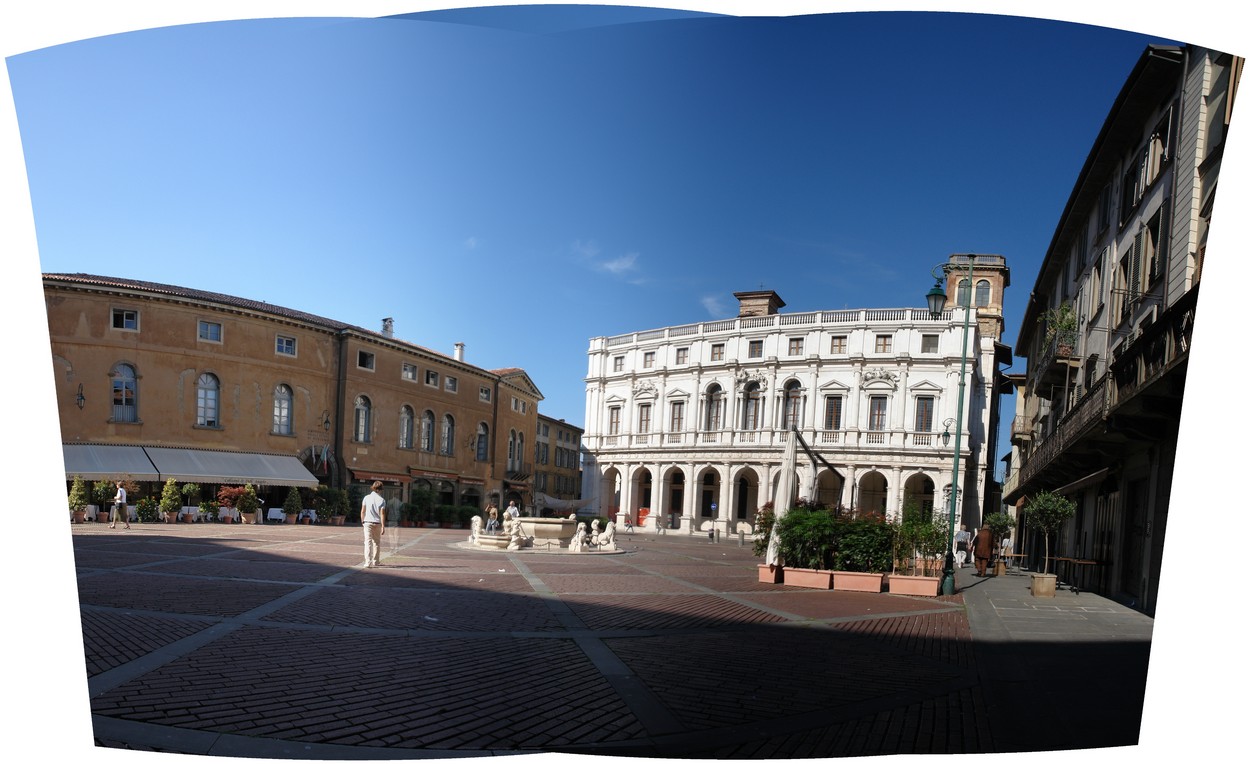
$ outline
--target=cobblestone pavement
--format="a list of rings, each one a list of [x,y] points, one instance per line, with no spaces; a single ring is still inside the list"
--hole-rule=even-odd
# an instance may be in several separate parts
[[[757,582],[756,559],[735,539],[712,544],[704,536],[631,534],[618,537],[624,554],[505,553],[462,548],[467,530],[388,528],[382,568],[365,570],[359,527],[134,524],[130,531],[86,524],[73,526],[88,686],[98,746],[248,757],[344,759],[480,756],[538,751],[675,758],[784,758],[917,753],[979,753],[1135,744],[1150,640],[1150,619],[1092,595],[1064,592],[1049,602],[1028,597],[1026,575],[976,580],[960,570],[960,593],[936,598],[805,590]],[[1101,724],[1081,725],[1046,717],[1066,730],[1041,734],[1020,715],[1041,696],[1053,708],[1073,708],[1068,674],[1083,672],[1080,704],[1101,704]]]

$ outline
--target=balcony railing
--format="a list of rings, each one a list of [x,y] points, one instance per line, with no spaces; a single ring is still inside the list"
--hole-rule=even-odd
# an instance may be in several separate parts
[[[597,436],[590,434],[585,436],[586,447],[593,450],[608,451],[642,449],[688,448],[691,443],[701,446],[757,448],[782,448],[789,436],[789,429],[764,430],[728,430],[608,435]],[[803,430],[801,434],[805,442],[824,447],[835,445],[843,449],[875,449],[879,450],[902,449],[948,450],[937,433],[902,430],[870,430],[847,429],[843,430]]]
[[[901,308],[897,309],[872,309],[824,311],[792,314],[782,313],[764,316],[751,316],[643,331],[604,338],[605,346],[610,348],[642,342],[710,334],[747,329],[774,328],[780,329],[801,326],[898,323],[948,323],[953,320],[954,310],[946,310],[935,320],[925,308]]]
[[[1088,392],[1084,394],[1063,418],[1050,436],[1040,441],[1022,464],[1018,472],[1018,484],[1025,485],[1049,465],[1073,443],[1080,438],[1093,422],[1105,418],[1109,401],[1108,395],[1109,387],[1107,383],[1108,378],[1105,374]]]

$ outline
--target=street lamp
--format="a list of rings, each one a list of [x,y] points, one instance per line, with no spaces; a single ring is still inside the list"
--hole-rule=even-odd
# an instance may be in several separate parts
[[[968,275],[967,303],[964,307],[964,318],[957,412],[955,419],[955,434],[949,507],[948,543],[946,547],[945,566],[941,583],[941,594],[946,595],[955,594],[954,555],[953,551],[959,478],[959,465],[965,391],[968,334],[972,304],[972,274],[975,255],[967,255]],[[932,319],[940,318],[947,300],[943,281],[948,274],[958,269],[954,264],[947,262],[934,267],[931,271],[936,283],[925,296]],[[944,432],[944,446],[947,439]]]

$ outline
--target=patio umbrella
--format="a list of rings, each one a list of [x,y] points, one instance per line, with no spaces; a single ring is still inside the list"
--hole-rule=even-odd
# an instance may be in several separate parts
[[[770,567],[783,564],[780,555],[777,526],[788,510],[794,490],[794,477],[797,464],[797,431],[792,431],[787,434],[786,444],[782,459],[781,470],[773,499],[774,513],[774,520],[771,531],[765,561]]]

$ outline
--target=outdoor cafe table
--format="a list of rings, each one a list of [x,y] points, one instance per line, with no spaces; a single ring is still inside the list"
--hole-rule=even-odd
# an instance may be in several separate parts
[[[285,522],[285,511],[283,507],[270,507],[267,511],[267,520],[276,520],[280,522]]]
[[[1072,592],[1077,593],[1082,589],[1086,589],[1087,571],[1092,567],[1102,566],[1098,560],[1059,556],[1045,559],[1056,561],[1057,567],[1056,573],[1058,574],[1057,588],[1067,585]],[[1099,583],[1101,587],[1101,568],[1099,572],[1100,578]]]

